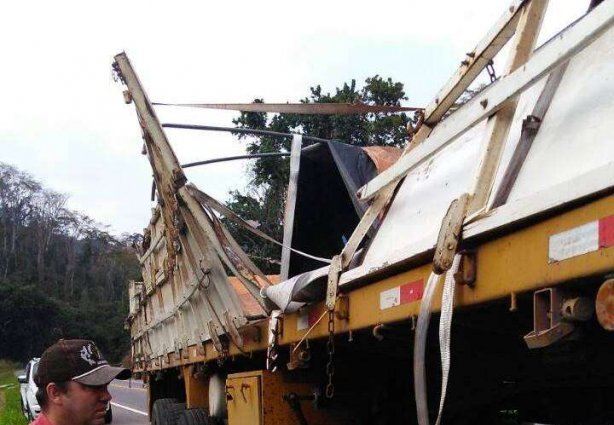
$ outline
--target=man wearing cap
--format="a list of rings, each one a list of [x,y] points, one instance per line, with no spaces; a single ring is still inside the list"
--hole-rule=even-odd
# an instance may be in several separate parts
[[[93,342],[88,340],[60,340],[45,351],[41,357],[34,380],[38,387],[36,397],[41,408],[41,414],[30,425],[103,425],[107,404],[112,400],[106,386],[114,379],[128,379],[131,375],[130,370],[123,368],[110,366]]]

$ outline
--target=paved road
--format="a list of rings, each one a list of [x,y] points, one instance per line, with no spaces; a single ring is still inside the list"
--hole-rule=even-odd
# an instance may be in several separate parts
[[[150,423],[147,415],[146,400],[146,390],[143,386],[142,381],[138,380],[125,381],[115,380],[109,386],[109,391],[113,398],[111,402],[113,410],[113,418],[112,425],[145,425]]]

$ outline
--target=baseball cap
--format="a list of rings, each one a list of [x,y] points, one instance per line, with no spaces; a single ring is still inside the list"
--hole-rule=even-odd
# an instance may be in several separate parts
[[[85,385],[96,386],[108,384],[114,379],[129,379],[132,372],[126,368],[110,366],[104,358],[93,341],[77,339],[74,340],[60,340],[48,348],[41,356],[34,380],[38,387],[44,386],[51,382],[75,381]]]

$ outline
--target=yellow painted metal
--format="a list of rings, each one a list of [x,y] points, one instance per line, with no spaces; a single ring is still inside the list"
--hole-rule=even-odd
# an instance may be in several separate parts
[[[241,425],[245,424],[262,425],[262,420],[261,377],[257,375],[250,375],[246,376],[241,374],[237,375],[229,375],[226,385],[227,397],[228,421],[228,425]]]
[[[548,249],[550,236],[586,223],[614,214],[614,196],[607,196],[498,238],[488,241],[477,247],[477,273],[474,287],[462,286],[457,289],[455,306],[470,306],[549,286],[555,286],[566,281],[593,275],[605,274],[614,271],[614,247],[605,248],[555,263],[548,263]],[[382,310],[378,306],[381,291],[421,279],[427,280],[433,266],[429,263],[370,284],[347,293],[349,304],[349,320],[336,319],[335,330],[339,333],[370,327],[380,323],[388,323],[407,319],[418,314],[420,302],[418,301]],[[283,333],[278,341],[282,345],[288,345],[302,339],[307,331],[296,329],[299,313],[285,315]],[[204,355],[191,357],[185,360],[173,360],[161,367],[169,367],[170,363],[187,364],[191,362],[214,359],[218,356],[211,344],[207,342]],[[321,338],[327,335],[327,320],[322,320],[310,333],[309,338]],[[244,350],[249,351],[266,349],[265,337],[258,341],[249,341]],[[307,308],[318,318],[326,307],[321,303]],[[266,320],[254,325],[260,329],[261,335],[266,335]],[[231,345],[229,355],[239,355],[239,350]],[[439,297],[435,296],[434,309],[439,309]],[[152,363],[148,369],[156,370]]]
[[[298,423],[295,414],[288,403],[284,399],[284,395],[291,393],[299,395],[312,395],[312,387],[309,383],[291,382],[284,382],[282,373],[273,373],[262,370],[258,370],[227,375],[227,391],[231,399],[227,400],[228,416],[228,425],[243,425],[247,424],[268,425],[285,425],[291,423]],[[309,425],[333,425],[339,423],[337,419],[329,415],[325,415],[323,411],[315,409],[311,401],[302,401],[301,409]],[[260,391],[257,395],[254,391],[255,387]]]
[[[455,306],[468,306],[508,297],[512,293],[520,293],[558,284],[569,280],[592,275],[605,274],[614,270],[614,247],[605,248],[559,262],[548,263],[548,249],[550,236],[586,223],[614,214],[614,196],[609,196],[486,243],[477,248],[477,273],[474,287],[462,286],[457,289]],[[418,314],[420,302],[418,301],[383,310],[379,310],[379,296],[382,291],[423,278],[425,283],[431,271],[431,265],[427,264],[348,293],[350,310],[348,322],[338,321],[335,328],[340,332],[365,328],[380,323],[387,323],[407,319]],[[281,343],[288,343],[298,340],[304,335],[304,331],[296,331],[297,314],[284,317],[284,333]],[[326,324],[323,320],[312,332],[313,337],[323,337],[327,334]],[[434,308],[438,309],[440,296],[435,296]],[[312,307],[319,311],[323,311],[323,305]]]
[[[192,365],[182,366],[182,371],[186,395],[186,404],[188,408],[195,408],[197,407],[208,408],[208,395],[209,391],[208,380],[203,377],[198,377],[194,375],[194,368]]]

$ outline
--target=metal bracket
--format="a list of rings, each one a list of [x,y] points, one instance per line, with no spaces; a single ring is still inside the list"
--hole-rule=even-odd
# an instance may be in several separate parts
[[[231,320],[228,310],[224,314],[224,319],[227,329],[228,333],[232,340],[237,346],[238,348],[242,349],[244,345],[244,341],[235,324],[233,320]]]
[[[278,356],[278,337],[282,334],[283,330],[282,314],[281,310],[274,310],[271,314],[269,322],[268,337],[268,344],[266,366],[269,371],[274,371],[278,368],[276,363]]]
[[[562,320],[562,316],[563,298],[560,292],[555,288],[547,288],[534,292],[533,302],[534,316],[534,327],[533,331],[523,337],[529,349],[542,348],[551,345],[572,333],[575,328],[574,324]]]
[[[314,402],[314,405],[318,400],[318,395],[314,393],[310,395],[299,395],[295,393],[291,392],[283,395],[283,398],[288,404],[294,413],[297,420],[300,425],[308,425],[306,418],[302,410],[300,403],[302,401],[309,401]]]
[[[341,294],[337,298],[335,313],[335,317],[339,320],[349,320],[349,296]]]
[[[309,367],[309,363],[311,359],[311,351],[308,344],[299,346],[298,348],[296,344],[291,344],[290,347],[289,361],[286,366],[289,371],[301,368],[305,368]]]
[[[464,250],[458,253],[461,257],[458,271],[454,275],[455,282],[460,285],[465,285],[471,288],[475,286],[476,277],[477,273],[477,252],[474,250]]]
[[[437,274],[441,274],[450,269],[461,237],[462,226],[465,218],[470,197],[466,192],[451,203],[442,223],[439,234],[433,261],[433,269]]]
[[[207,324],[209,331],[209,336],[213,344],[215,349],[220,355],[224,353],[224,351],[222,343],[217,333],[215,325],[213,321],[209,321]]]
[[[332,259],[332,261],[329,267],[328,280],[326,296],[326,305],[328,310],[333,310],[335,307],[338,290],[338,285],[341,272],[342,268],[342,255],[335,255]]]

